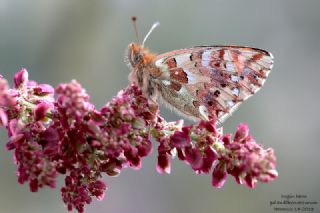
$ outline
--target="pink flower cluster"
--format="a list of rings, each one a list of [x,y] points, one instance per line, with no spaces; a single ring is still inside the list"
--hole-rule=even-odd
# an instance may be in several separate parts
[[[178,123],[166,123],[163,119],[155,126],[158,130],[154,136],[159,143],[158,150],[158,160],[157,171],[160,173],[170,173],[171,168],[170,157],[177,155],[179,159],[185,162],[198,174],[206,174],[212,171],[212,185],[220,189],[224,184],[228,174],[233,175],[239,185],[244,183],[251,188],[255,187],[257,181],[268,182],[275,179],[278,175],[275,169],[276,163],[276,159],[272,148],[264,150],[262,145],[256,143],[252,136],[250,135],[248,126],[240,123],[232,141],[231,134],[222,135],[221,130],[217,128],[215,121],[200,121],[198,125],[186,126],[182,127],[182,122]]]
[[[107,186],[101,178],[104,173],[109,176],[117,176],[123,168],[141,169],[141,158],[148,156],[152,150],[152,139],[158,143],[158,162],[156,168],[159,173],[171,173],[171,158],[177,155],[178,159],[187,163],[198,174],[212,174],[212,185],[219,188],[223,186],[228,174],[232,175],[240,185],[244,183],[251,188],[255,187],[257,182],[268,182],[277,178],[276,160],[272,149],[264,150],[262,146],[255,142],[246,125],[240,124],[234,136],[222,134],[222,128],[218,128],[215,121],[200,121],[197,125],[183,126],[183,121],[171,122],[166,122],[159,114],[158,106],[148,101],[136,85],[130,85],[99,110],[95,109],[84,89],[74,80],[67,84],[61,84],[55,89],[46,84],[41,84],[28,80],[28,72],[24,68],[14,75],[14,87],[10,88],[6,80],[0,75],[0,125],[7,128],[9,138],[7,144],[8,150],[14,150],[14,160],[17,166],[18,183],[28,182],[32,192],[36,192],[40,188],[47,186],[54,188],[56,184],[56,179],[59,174],[65,175],[65,184],[61,189],[62,198],[69,211],[75,208],[78,212],[84,212],[84,205],[92,203],[92,196],[99,200],[103,199]]]

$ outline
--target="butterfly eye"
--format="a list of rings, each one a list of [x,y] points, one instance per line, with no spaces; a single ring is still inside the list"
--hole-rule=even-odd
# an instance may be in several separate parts
[[[140,61],[141,57],[141,55],[140,54],[136,54],[135,56],[134,54],[134,62],[136,63]]]
[[[136,53],[132,52],[130,60],[132,65],[134,66],[135,65],[139,63],[142,59],[142,55],[140,53]]]

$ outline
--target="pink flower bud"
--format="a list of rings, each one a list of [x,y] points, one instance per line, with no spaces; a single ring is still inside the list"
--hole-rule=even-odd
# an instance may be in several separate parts
[[[211,148],[213,147],[207,146],[209,147],[206,147],[204,151],[205,155],[204,159],[203,157],[203,162],[202,166],[199,170],[199,173],[209,173],[215,160],[217,159],[217,155],[215,151]]]
[[[237,128],[237,130],[234,137],[234,141],[239,141],[239,142],[244,139],[249,135],[249,129],[247,125],[242,123],[240,123]]]
[[[141,159],[139,155],[138,154],[138,149],[135,147],[130,147],[126,152],[125,150],[124,154],[127,159],[129,163],[131,168],[136,169],[140,169],[141,167]]]
[[[210,121],[203,121],[201,120],[199,124],[199,127],[203,127],[208,131],[214,133],[215,136],[217,133],[216,125],[215,124],[216,122],[212,120]]]
[[[146,141],[138,145],[137,144],[138,152],[138,153],[140,157],[144,157],[148,155],[152,152],[152,144],[150,140],[146,140]]]
[[[37,192],[38,190],[38,180],[37,179],[33,179],[30,181],[29,188],[30,186],[30,191],[33,192]]]
[[[221,140],[225,145],[229,145],[231,142],[231,134],[226,134],[225,136],[224,134]]]
[[[14,75],[14,80],[15,86],[16,88],[27,85],[28,79],[28,73],[26,69],[24,68],[21,69],[21,70]]]
[[[173,146],[177,148],[181,148],[185,147],[189,145],[191,141],[189,134],[185,131],[179,132],[181,131],[176,131],[170,138],[170,142],[172,145]]]
[[[104,198],[105,192],[107,188],[106,184],[102,181],[100,180],[98,180],[94,182],[89,185],[89,190],[92,195],[96,197],[100,201]]]

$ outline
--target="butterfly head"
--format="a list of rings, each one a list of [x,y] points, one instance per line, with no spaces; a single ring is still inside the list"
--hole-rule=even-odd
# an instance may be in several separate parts
[[[159,24],[159,22],[154,23],[144,38],[142,44],[140,44],[139,39],[139,35],[136,24],[136,17],[132,17],[132,19],[138,43],[133,43],[129,44],[128,49],[128,59],[132,67],[138,67],[142,65],[152,61],[154,59],[154,55],[150,53],[149,53],[148,49],[144,47],[144,44],[147,39],[151,33]]]
[[[130,43],[128,47],[128,59],[132,67],[137,67],[138,65],[143,63],[144,54],[145,50],[145,48],[144,48],[139,45],[135,43]]]

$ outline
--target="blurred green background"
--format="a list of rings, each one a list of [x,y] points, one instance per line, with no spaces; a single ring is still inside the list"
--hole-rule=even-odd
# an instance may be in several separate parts
[[[171,50],[199,45],[222,44],[246,45],[266,49],[275,55],[275,66],[267,82],[261,91],[242,105],[236,113],[224,123],[224,132],[233,132],[239,122],[248,123],[256,139],[266,147],[273,147],[277,156],[279,178],[269,184],[260,184],[253,190],[238,184],[230,177],[222,189],[214,189],[211,185],[211,175],[196,176],[184,163],[174,160],[172,175],[159,175],[155,170],[156,159],[155,153],[143,161],[143,166],[140,171],[124,170],[118,178],[105,178],[110,187],[104,200],[99,202],[95,201],[87,208],[87,212],[139,212],[143,213],[202,212],[275,212],[269,204],[270,200],[281,200],[281,194],[306,194],[309,201],[314,200],[320,202],[320,142],[319,138],[320,122],[319,110],[320,72],[320,1],[316,0],[303,1],[299,0],[272,0],[266,1],[248,0],[242,1],[230,0],[187,1],[113,0],[0,0],[0,71],[6,78],[11,80],[15,72],[24,67],[28,69],[31,79],[56,86],[59,83],[77,79],[85,88],[98,108],[100,107],[127,84],[128,69],[123,59],[127,45],[136,39],[130,19],[132,15],[138,16],[138,26],[140,34],[144,35],[155,20],[161,23],[145,44],[154,52],[163,53]],[[55,190],[44,189],[37,193],[29,192],[28,185],[18,185],[11,153],[4,148],[7,138],[5,131],[1,129],[0,170],[0,213],[19,213],[66,212],[60,197],[59,187]],[[162,115],[170,121],[180,118],[166,109],[161,109]],[[58,183],[60,187],[64,179],[60,178]],[[320,212],[319,205],[314,212]]]

